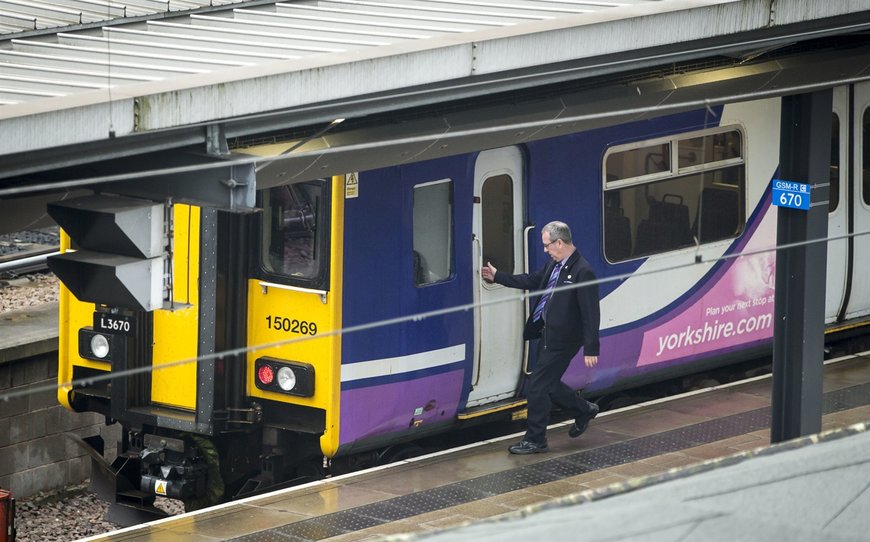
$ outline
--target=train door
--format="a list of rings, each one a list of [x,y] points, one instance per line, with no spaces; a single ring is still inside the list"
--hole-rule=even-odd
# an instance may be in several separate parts
[[[833,99],[830,179],[830,196],[828,234],[829,238],[842,237],[848,230],[848,207],[851,203],[851,198],[847,191],[849,139],[849,87],[834,88]],[[844,301],[846,285],[848,261],[847,242],[844,238],[827,243],[827,254],[825,321],[829,323],[837,319]]]
[[[853,204],[854,215],[853,230],[856,236],[851,241],[853,248],[851,275],[851,288],[845,318],[852,318],[870,314],[870,273],[865,272],[870,264],[870,243],[866,234],[870,231],[870,138],[870,81],[854,85],[853,113],[852,117],[853,135],[852,147],[854,168],[852,172],[853,178],[850,188]]]
[[[515,396],[521,378],[524,354],[522,335],[526,305],[520,298],[521,292],[485,282],[481,279],[480,268],[484,262],[490,262],[500,271],[511,273],[525,273],[523,222],[523,169],[522,154],[516,146],[482,152],[477,156],[474,173],[473,250],[476,307],[474,311],[475,331],[475,356],[471,390],[467,405],[471,407],[494,402]]]

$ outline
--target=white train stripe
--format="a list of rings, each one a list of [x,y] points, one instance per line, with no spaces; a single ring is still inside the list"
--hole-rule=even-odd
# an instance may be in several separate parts
[[[466,348],[464,344],[460,344],[440,349],[404,356],[374,360],[342,365],[341,376],[341,382],[347,382],[370,378],[387,376],[434,368],[464,360],[466,356]]]

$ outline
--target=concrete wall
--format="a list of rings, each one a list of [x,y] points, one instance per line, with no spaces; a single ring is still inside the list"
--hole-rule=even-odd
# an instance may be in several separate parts
[[[28,349],[11,357],[27,356],[12,360],[7,356],[0,357],[0,397],[11,391],[27,390],[48,385],[51,389],[16,397],[6,401],[0,400],[0,487],[11,490],[16,499],[28,498],[42,491],[58,489],[82,482],[90,475],[90,457],[73,441],[64,435],[69,432],[85,437],[101,434],[105,440],[107,455],[113,460],[120,434],[120,426],[116,424],[106,427],[104,417],[92,413],[80,414],[69,411],[58,404],[54,388],[57,382],[57,357],[56,340],[43,342],[41,346],[33,342]]]

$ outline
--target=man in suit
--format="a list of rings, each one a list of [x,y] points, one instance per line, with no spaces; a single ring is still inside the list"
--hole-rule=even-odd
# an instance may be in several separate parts
[[[569,430],[569,437],[576,438],[582,434],[599,411],[598,406],[584,399],[561,380],[572,359],[583,346],[585,366],[592,368],[598,363],[600,311],[597,284],[580,287],[570,287],[574,284],[592,281],[596,278],[590,266],[573,244],[570,228],[564,222],[551,222],[544,227],[541,234],[544,250],[553,260],[534,273],[513,275],[500,272],[488,262],[480,271],[484,280],[513,288],[544,292],[529,306],[534,307],[524,329],[524,340],[539,339],[537,363],[531,375],[527,392],[528,409],[527,432],[521,442],[508,448],[511,454],[543,453],[548,450],[546,434],[552,402],[575,415],[575,422]]]

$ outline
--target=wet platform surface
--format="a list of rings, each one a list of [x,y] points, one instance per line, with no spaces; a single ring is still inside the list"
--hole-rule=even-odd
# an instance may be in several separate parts
[[[535,521],[538,509],[582,508],[593,505],[599,510],[639,492],[632,490],[643,486],[644,491],[673,485],[669,480],[691,480],[693,473],[717,472],[771,457],[787,457],[797,451],[774,453],[762,450],[769,445],[771,379],[767,377],[604,413],[592,422],[589,429],[580,439],[567,438],[568,421],[549,429],[550,453],[527,456],[511,456],[505,449],[520,438],[515,435],[290,489],[89,539],[162,541],[171,540],[305,541],[310,540],[351,541],[395,537],[404,538],[426,533],[445,540],[471,540],[538,536],[537,532],[520,535],[525,521]],[[855,356],[828,364],[825,370],[823,431],[835,430],[870,420],[870,356]],[[660,522],[662,526],[643,531],[598,536],[579,523],[585,540],[628,539],[657,532],[673,524]],[[676,529],[662,534],[661,540],[682,540],[688,533]],[[664,505],[661,512],[646,511],[652,520],[673,514]],[[611,514],[616,529],[632,523]],[[704,510],[695,528],[720,516],[708,519]],[[562,534],[575,539],[578,531],[567,530]],[[685,505],[673,500],[668,506],[679,508]],[[676,515],[693,524],[689,514]],[[831,443],[851,440],[835,438],[830,436]],[[498,522],[484,521],[493,518],[508,518]],[[560,540],[558,531],[547,534]],[[870,485],[870,471],[864,479]]]
[[[390,538],[406,541],[422,538],[429,542],[439,542],[524,540],[532,537],[555,541],[580,539],[590,541],[659,541],[663,542],[759,540],[818,541],[865,541],[870,539],[870,431],[866,422],[750,452],[734,455],[640,480],[635,486],[605,491],[579,493],[515,513],[461,527],[439,531],[429,535],[401,535]]]

